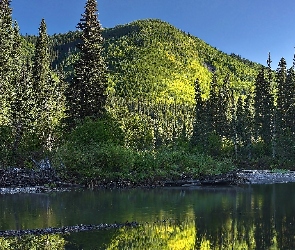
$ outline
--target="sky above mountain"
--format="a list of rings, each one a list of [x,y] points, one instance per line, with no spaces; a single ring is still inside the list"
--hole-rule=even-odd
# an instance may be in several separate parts
[[[155,18],[165,21],[190,34],[198,37],[213,46],[227,53],[234,53],[253,61],[266,65],[266,60],[270,51],[272,56],[272,67],[276,69],[281,56],[286,59],[289,67],[292,66],[295,42],[295,0],[289,0],[218,0],[98,0],[99,19],[103,27],[113,27],[120,24],[126,24],[138,19]],[[12,0],[13,18],[18,22],[22,34],[37,34],[42,17],[46,21],[49,34],[62,33],[75,30],[85,6],[86,0]]]

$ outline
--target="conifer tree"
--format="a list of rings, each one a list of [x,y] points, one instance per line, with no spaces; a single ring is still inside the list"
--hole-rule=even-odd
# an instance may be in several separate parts
[[[251,94],[248,94],[244,101],[243,101],[241,96],[238,98],[236,115],[237,117],[237,135],[239,143],[239,145],[241,145],[242,150],[245,154],[247,156],[248,160],[250,160],[252,156],[252,147],[253,125],[253,102]]]
[[[270,86],[269,81],[266,80],[265,75],[265,68],[261,68],[257,76],[255,83],[254,100],[255,116],[254,121],[255,119],[255,131],[256,139],[262,139],[266,145],[270,145],[272,136],[271,125],[272,103],[271,87]]]
[[[208,127],[207,125],[208,133],[208,148],[210,153],[214,155],[219,155],[222,147],[222,137],[229,134],[227,132],[228,126],[227,119],[228,111],[227,107],[228,107],[227,99],[228,95],[227,90],[227,84],[226,80],[223,87],[219,88],[217,78],[217,74],[215,73],[212,78],[212,81],[210,87],[210,96],[207,102]]]
[[[50,62],[49,43],[49,39],[47,33],[47,29],[46,24],[44,19],[42,19],[39,29],[39,34],[37,38],[35,49],[35,54],[33,60],[33,72],[34,84],[34,90],[36,94],[36,102],[38,106],[43,106],[45,101],[47,85],[48,85],[48,78],[50,70]]]
[[[229,74],[225,77],[224,82],[219,91],[218,97],[217,110],[217,115],[216,113],[217,119],[217,132],[220,136],[224,137],[223,136],[227,137],[231,135],[232,134],[230,124],[232,114],[231,113],[231,108],[233,101],[232,102],[233,95],[232,91],[230,89],[230,78]]]
[[[12,67],[13,63],[12,59],[11,54],[13,50],[13,34],[12,11],[10,7],[10,0],[0,0],[0,66],[1,64],[0,71],[0,125],[7,125],[9,122],[9,111],[10,107],[9,107],[11,92],[11,87],[10,87],[12,76]]]
[[[39,29],[39,33],[36,44],[35,53],[33,60],[33,68],[32,73],[33,83],[34,99],[35,107],[33,111],[33,114],[35,122],[35,133],[39,140],[40,146],[47,150],[52,148],[55,138],[54,133],[55,129],[59,126],[61,121],[64,117],[65,105],[63,95],[64,97],[64,87],[63,83],[50,69],[50,64],[49,41],[46,24],[44,19],[42,19]]]
[[[25,159],[23,153],[25,152],[21,152],[20,147],[24,150],[26,150],[28,144],[30,144],[30,138],[27,137],[32,131],[33,118],[31,112],[34,108],[32,92],[31,66],[29,60],[24,64],[18,77],[14,79],[13,92],[13,97],[11,103],[11,123],[13,138],[11,149],[13,159],[17,164],[17,166],[23,166],[24,161]]]
[[[252,156],[252,146],[253,142],[252,141],[254,129],[254,116],[253,103],[253,99],[252,94],[248,94],[248,95],[245,100],[244,107],[244,133],[243,137],[244,147],[246,147],[246,151],[248,158],[248,160],[251,160]]]
[[[212,79],[210,86],[210,96],[208,102],[208,129],[210,133],[217,133],[217,119],[218,107],[218,99],[219,91],[217,81],[217,75],[215,74],[213,74]]]
[[[35,53],[33,59],[32,75],[33,81],[33,97],[35,105],[33,110],[33,114],[35,122],[34,126],[36,135],[38,137],[40,145],[41,146],[45,145],[46,143],[48,132],[47,130],[48,128],[47,124],[48,120],[46,116],[49,108],[46,102],[48,93],[49,85],[50,64],[49,57],[49,39],[47,33],[47,29],[46,24],[44,19],[42,19],[39,29],[39,35],[38,35],[35,47]]]
[[[285,115],[285,122],[287,130],[292,134],[294,134],[295,132],[295,119],[294,121],[295,113],[295,73],[294,66],[287,71],[286,86],[287,90],[285,91],[287,92],[286,99],[286,105],[287,109]]]
[[[206,148],[208,132],[208,128],[207,107],[206,102],[203,98],[202,96],[202,92],[200,86],[198,78],[195,82],[195,100],[196,104],[195,111],[195,118],[193,131],[192,142],[193,145],[200,145],[204,148]]]
[[[268,64],[267,71],[267,81],[269,88],[269,97],[268,104],[269,110],[270,130],[271,148],[272,153],[272,157],[274,158],[276,157],[277,131],[277,111],[275,106],[274,97],[272,92],[273,88],[273,72],[271,66],[272,60],[271,62],[271,58],[270,51],[268,55],[267,66]]]
[[[80,52],[80,57],[74,66],[74,77],[69,87],[69,90],[67,95],[68,99],[69,113],[70,120],[82,120],[86,117],[96,118],[100,116],[105,112],[106,94],[107,81],[106,74],[106,67],[103,56],[102,57],[103,45],[102,28],[98,20],[97,9],[97,4],[96,0],[87,0],[84,13],[77,27],[81,32],[81,37],[82,43],[77,46]]]
[[[276,118],[276,122],[278,134],[280,135],[284,134],[284,131],[286,131],[286,114],[289,107],[289,97],[291,89],[288,88],[287,83],[287,73],[286,62],[284,58],[281,58],[281,59],[278,66],[279,66],[276,72],[277,93],[277,97]]]

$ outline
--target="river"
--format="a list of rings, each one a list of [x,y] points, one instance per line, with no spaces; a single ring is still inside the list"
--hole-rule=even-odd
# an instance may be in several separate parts
[[[141,226],[134,228],[127,228],[53,235],[0,238],[0,249],[134,249],[295,249],[295,197],[292,193],[295,187],[294,183],[287,184],[257,185],[247,185],[239,187],[178,188],[135,189],[117,190],[82,190],[66,192],[42,194],[8,194],[0,196],[0,230],[12,230],[70,226],[82,224],[118,223],[137,221]]]

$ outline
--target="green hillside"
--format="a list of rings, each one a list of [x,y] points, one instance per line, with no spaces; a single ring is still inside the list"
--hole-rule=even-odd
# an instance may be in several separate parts
[[[105,44],[105,56],[109,67],[110,81],[117,94],[124,97],[145,99],[147,98],[157,102],[161,102],[194,103],[194,82],[198,78],[206,96],[214,72],[217,76],[218,81],[221,85],[226,74],[230,74],[231,85],[240,90],[246,90],[252,86],[260,64],[253,63],[234,54],[230,55],[224,53],[209,45],[200,39],[184,32],[161,20],[148,19],[133,22],[129,24],[117,26],[113,28],[104,30]],[[61,34],[52,36],[53,52],[53,66],[68,65],[67,69],[71,69],[70,65],[76,58],[74,45],[78,43],[76,31],[65,34]]]

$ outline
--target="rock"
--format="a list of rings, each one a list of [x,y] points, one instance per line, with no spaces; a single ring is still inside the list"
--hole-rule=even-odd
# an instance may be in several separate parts
[[[26,235],[33,235],[38,236],[38,235],[59,234],[64,234],[74,232],[92,231],[95,230],[104,230],[116,228],[129,227],[136,227],[140,225],[136,222],[127,222],[122,224],[116,223],[112,224],[108,224],[88,225],[82,225],[68,226],[57,228],[52,228],[52,227],[40,229],[17,230],[12,230],[0,231],[0,237],[13,237],[18,236],[18,237]]]

